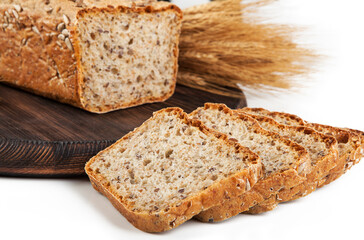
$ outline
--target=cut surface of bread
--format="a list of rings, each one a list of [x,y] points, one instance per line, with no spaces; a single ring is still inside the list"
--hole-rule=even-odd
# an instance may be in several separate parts
[[[168,108],[155,113],[153,117],[114,144],[91,159],[86,166],[86,171],[95,188],[109,198],[112,203],[135,227],[148,232],[159,232],[168,230],[178,226],[203,210],[215,206],[228,199],[241,194],[255,184],[262,174],[261,163],[259,157],[248,149],[241,146],[233,141],[228,140],[226,136],[206,128],[200,121],[190,120],[182,110],[177,108]]]
[[[312,171],[307,176],[307,181],[292,188],[283,190],[277,195],[277,199],[282,202],[296,199],[307,195],[315,190],[318,186],[322,178],[324,177],[336,166],[338,154],[338,148],[336,139],[318,132],[311,128],[303,126],[292,126],[279,124],[274,120],[272,118],[260,115],[256,115],[249,113],[248,115],[256,119],[263,128],[273,131],[298,143],[307,149],[310,155],[312,167]],[[243,114],[247,114],[244,109],[236,111]]]
[[[120,108],[137,105],[141,103],[165,100],[173,94],[176,82],[176,64],[178,53],[178,39],[181,21],[181,17],[174,10],[152,12],[152,8],[145,10],[132,9],[119,7],[115,9],[106,8],[103,12],[97,9],[86,9],[78,13],[77,35],[79,39],[78,45],[81,60],[79,66],[82,74],[81,89],[81,103],[93,109],[102,108],[108,105]]]
[[[286,139],[281,137],[277,134],[263,129],[259,125],[255,120],[247,116],[239,116],[223,104],[215,104],[207,103],[203,108],[199,108],[189,115],[191,118],[200,120],[207,126],[227,135],[231,139],[250,149],[259,155],[262,160],[264,171],[264,176],[251,190],[235,198],[232,198],[220,205],[204,211],[195,217],[200,221],[209,222],[214,222],[221,221],[236,215],[269,198],[276,195],[282,188],[290,188],[302,182],[306,179],[305,174],[310,171],[310,160],[307,152],[303,147]]]
[[[5,0],[0,3],[0,14],[6,27],[0,33],[0,51],[4,53],[0,57],[0,77],[5,82],[47,97],[77,106],[92,112],[101,113],[152,102],[164,101],[172,95],[175,88],[178,65],[178,47],[182,18],[182,11],[176,6],[170,3],[153,1],[93,0],[78,1],[64,0],[31,0],[27,1],[15,0]]]
[[[252,114],[270,117],[282,124],[288,125],[299,126],[308,126],[314,129],[319,132],[326,134],[326,135],[335,137],[338,143],[338,158],[337,162],[336,167],[331,170],[324,178],[322,178],[318,186],[321,187],[332,182],[337,179],[354,165],[358,163],[363,156],[364,142],[364,134],[360,131],[351,129],[339,128],[320,124],[312,123],[307,122],[295,115],[281,112],[271,112],[265,109],[261,108],[243,108],[244,112]]]

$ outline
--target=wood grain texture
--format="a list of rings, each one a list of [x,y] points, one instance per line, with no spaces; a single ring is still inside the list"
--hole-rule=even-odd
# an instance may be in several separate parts
[[[206,102],[215,102],[224,103],[233,108],[243,107],[247,105],[245,99],[236,99],[220,96],[178,85],[172,98],[162,103],[149,104],[100,115],[87,112],[77,108],[47,99],[4,85],[0,84],[0,174],[12,176],[71,176],[84,174],[84,164],[93,156],[151,117],[153,112],[166,107],[180,107],[189,113]]]

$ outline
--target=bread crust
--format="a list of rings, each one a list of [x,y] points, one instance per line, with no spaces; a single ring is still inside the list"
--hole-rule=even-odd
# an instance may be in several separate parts
[[[298,152],[299,158],[295,165],[291,168],[284,171],[275,173],[261,179],[253,186],[251,190],[237,197],[229,199],[224,203],[206,210],[195,216],[199,221],[208,222],[216,222],[224,220],[240,213],[246,211],[270,198],[270,208],[274,209],[274,204],[277,205],[276,197],[275,197],[278,192],[285,188],[290,188],[304,182],[306,179],[305,175],[311,171],[311,164],[309,156],[306,150],[301,146],[285,138],[283,138],[277,134],[266,130],[260,127],[258,123],[252,118],[248,116],[240,114],[237,114],[223,104],[218,104],[206,103],[203,109],[215,109],[239,118],[243,121],[249,121],[254,122],[255,127],[260,134],[266,135],[272,138],[272,140],[278,140],[289,146],[297,152]],[[189,115],[192,116],[198,113],[199,109],[197,109]]]
[[[103,113],[148,103],[164,101],[173,95],[176,83],[178,67],[178,36],[176,36],[176,46],[173,50],[174,57],[173,78],[170,90],[162,97],[142,97],[130,103],[121,103],[113,106],[107,105],[100,107],[90,107],[83,97],[82,87],[84,80],[81,65],[79,39],[77,29],[77,19],[86,14],[95,14],[101,12],[133,12],[139,14],[173,11],[181,23],[182,17],[182,11],[176,6],[172,4],[151,1],[151,5],[141,4],[133,4],[129,6],[115,6],[110,5],[86,8],[76,7],[77,3],[70,1],[58,0],[57,9],[63,9],[59,6],[64,6],[63,12],[73,16],[67,17],[70,22],[65,24],[66,28],[70,33],[69,39],[70,43],[58,40],[59,31],[56,29],[59,25],[65,23],[65,18],[60,12],[48,14],[43,10],[35,10],[38,0],[32,0],[24,4],[20,2],[22,9],[17,13],[17,17],[12,17],[14,32],[9,27],[0,29],[0,52],[5,53],[0,56],[0,80],[6,83],[48,98],[72,105],[94,113]],[[5,16],[14,11],[14,4],[0,4],[0,15]]]
[[[347,128],[344,128],[344,130],[350,131],[355,137],[359,138],[360,148],[358,149],[357,150],[355,154],[356,157],[353,163],[354,164],[356,164],[360,162],[361,158],[363,158],[364,156],[364,132],[359,130]]]
[[[306,125],[310,126],[316,130],[324,133],[329,132],[332,136],[336,138],[339,144],[342,143],[349,143],[351,147],[349,150],[344,152],[344,154],[339,154],[338,159],[336,165],[319,183],[318,187],[322,187],[336,180],[354,165],[361,158],[360,153],[361,145],[360,138],[355,132],[351,132],[343,129],[315,123],[307,123]]]
[[[277,201],[276,196],[271,196],[270,198],[266,199],[262,202],[261,203],[256,205],[252,207],[247,211],[243,212],[245,214],[258,214],[274,210],[278,205],[279,203],[279,201]]]
[[[50,40],[57,37],[52,35],[57,24],[57,20],[46,16],[40,16],[38,12],[33,12],[24,8],[18,15],[18,20],[14,17],[9,20],[13,26],[14,31],[8,28],[0,30],[0,50],[1,54],[0,71],[0,75],[1,81],[21,88],[46,97],[61,101],[63,98],[67,103],[75,104],[74,87],[75,78],[63,78],[57,67],[56,63],[49,54],[48,47],[57,41]],[[63,45],[54,47],[54,53],[61,56],[66,54],[67,59],[72,59],[72,54],[69,50],[65,52],[61,49],[67,46]],[[12,9],[12,5],[0,5],[0,15],[6,15],[5,13]],[[68,68],[72,69],[71,64]]]
[[[183,200],[178,204],[169,207],[169,209],[156,212],[138,212],[134,211],[125,199],[120,198],[110,184],[106,182],[104,178],[93,169],[91,168],[91,164],[97,160],[99,154],[106,152],[110,149],[115,147],[118,143],[130,137],[138,132],[138,128],[129,133],[112,145],[95,156],[86,164],[85,169],[88,176],[95,189],[105,195],[119,212],[126,217],[129,222],[142,231],[151,232],[160,232],[169,230],[178,226],[203,210],[207,209],[223,202],[228,199],[244,193],[249,186],[253,186],[262,175],[262,166],[260,158],[255,154],[233,141],[229,140],[227,136],[206,127],[199,120],[190,120],[181,108],[167,108],[154,113],[153,117],[144,123],[145,124],[153,120],[154,116],[167,112],[171,112],[181,119],[187,124],[198,128],[199,130],[208,135],[213,135],[225,144],[233,146],[236,151],[244,152],[250,156],[250,167],[234,174],[229,177],[216,182],[206,189],[195,195],[187,198]]]
[[[283,125],[298,126],[303,126],[307,123],[304,120],[297,116],[293,114],[290,114],[282,112],[276,112],[267,110],[263,108],[253,108],[245,107],[240,110],[241,111],[247,114],[257,114],[265,116],[270,117],[277,121],[277,118],[281,119],[285,121],[284,123],[280,122],[279,123]]]

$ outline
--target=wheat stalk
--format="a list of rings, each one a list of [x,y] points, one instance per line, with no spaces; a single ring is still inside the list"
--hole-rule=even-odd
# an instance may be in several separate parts
[[[239,98],[244,96],[241,90],[241,86],[248,90],[292,89],[297,84],[292,81],[293,76],[309,73],[309,63],[313,61],[315,54],[311,51],[299,46],[292,41],[292,36],[296,29],[285,25],[257,23],[258,18],[252,18],[250,13],[254,12],[261,6],[268,4],[272,0],[259,0],[248,3],[243,3],[239,0],[217,1],[185,9],[180,42],[180,49],[178,83],[217,94]]]

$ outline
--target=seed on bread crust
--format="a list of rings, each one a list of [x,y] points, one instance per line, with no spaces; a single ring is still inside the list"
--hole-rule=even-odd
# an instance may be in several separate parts
[[[69,37],[65,38],[65,42],[67,47],[68,47],[69,50],[73,51],[73,46],[69,38],[67,38]]]
[[[61,23],[59,23],[56,28],[58,30],[56,31],[62,32],[63,29],[65,29],[65,23],[63,22]]]
[[[31,28],[33,32],[34,32],[39,35],[42,34],[40,32],[36,26],[32,26],[32,28]]]
[[[12,10],[12,12],[15,18],[18,19],[19,19],[19,15],[17,11],[16,10]]]
[[[51,7],[46,7],[45,10],[48,14],[51,14],[53,10],[53,8]]]
[[[59,34],[58,36],[58,40],[59,39],[63,41],[65,40],[65,36],[63,34]]]
[[[23,9],[22,8],[20,5],[17,4],[13,6],[16,11],[18,12],[22,12]]]
[[[64,14],[63,15],[63,19],[65,24],[68,25],[70,24],[70,20],[68,16]]]

